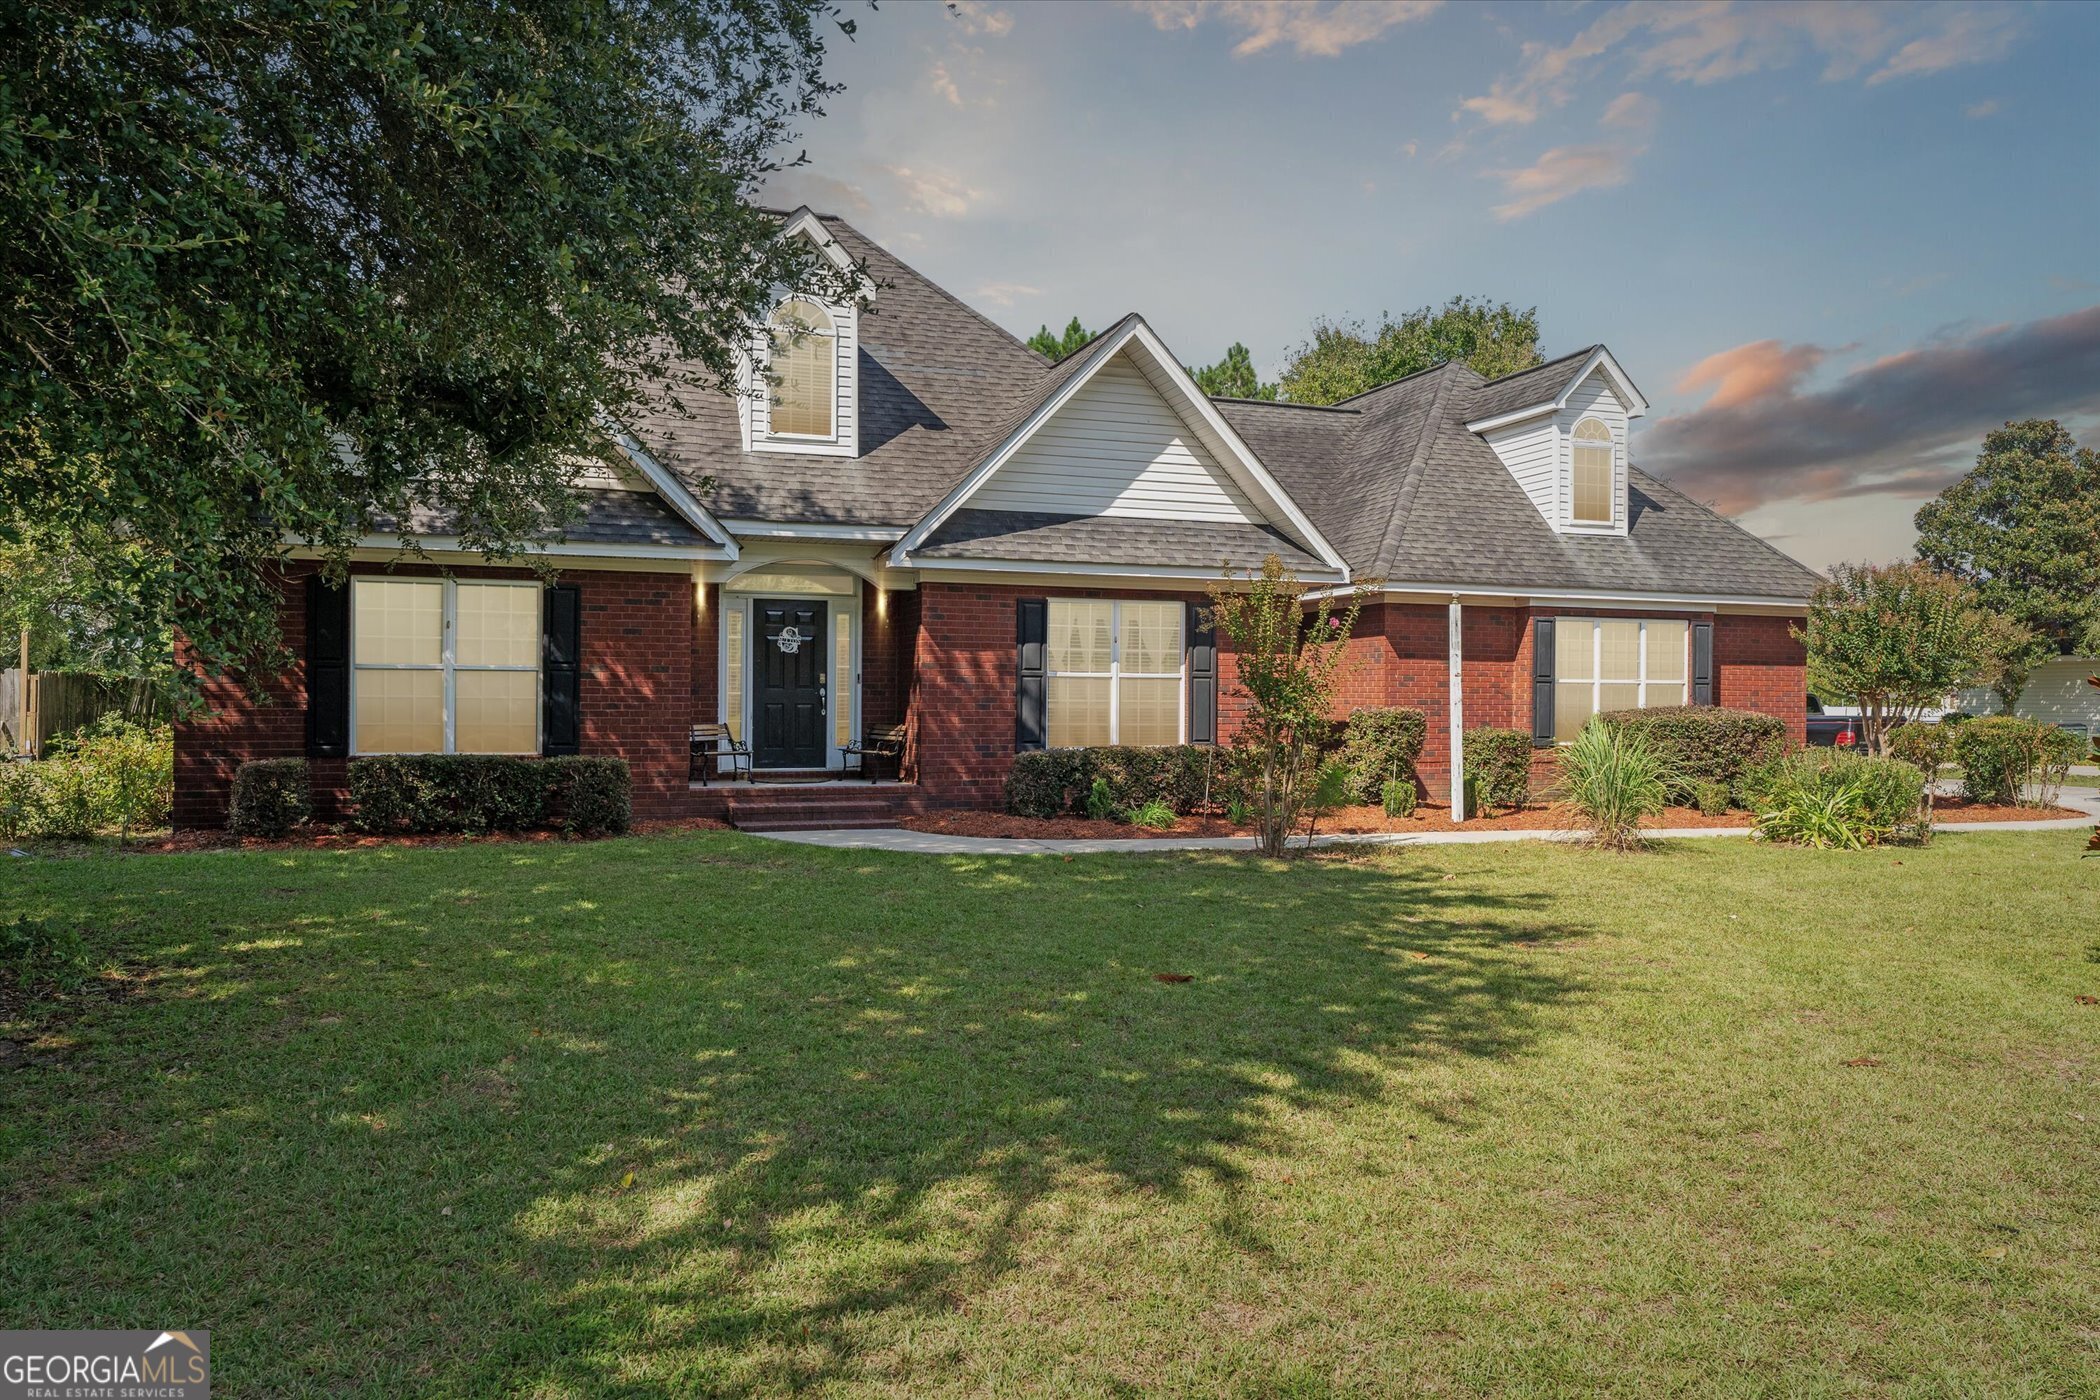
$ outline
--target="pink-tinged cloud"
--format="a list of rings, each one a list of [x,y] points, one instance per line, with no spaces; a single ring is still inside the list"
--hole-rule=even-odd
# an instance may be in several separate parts
[[[1878,493],[1923,499],[1966,472],[1985,432],[2008,420],[2036,417],[2082,420],[2100,414],[2100,304],[2066,315],[2017,325],[1995,326],[1920,345],[1854,370],[1824,389],[1804,388],[1813,368],[1832,352],[1820,346],[1758,342],[1709,356],[1682,376],[1680,390],[1716,386],[1709,401],[1695,411],[1662,419],[1636,440],[1639,466],[1731,514],[1786,500],[1815,501]]]
[[[1586,190],[1613,187],[1624,184],[1630,177],[1632,152],[1618,146],[1585,145],[1548,149],[1529,167],[1488,172],[1501,182],[1509,199],[1493,209],[1497,219],[1507,223]]]
[[[1779,391],[1789,392],[1824,360],[1828,352],[1815,345],[1782,346],[1776,339],[1750,343],[1706,357],[1675,381],[1677,390],[1688,393],[1711,387],[1707,408],[1725,408],[1760,399]]]

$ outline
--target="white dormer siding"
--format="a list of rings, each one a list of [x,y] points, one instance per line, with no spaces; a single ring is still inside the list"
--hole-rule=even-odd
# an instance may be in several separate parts
[[[1563,405],[1507,426],[1481,434],[1522,488],[1540,514],[1557,532],[1624,535],[1628,527],[1628,453],[1629,409],[1602,367],[1594,369],[1569,393]],[[1585,418],[1596,418],[1611,431],[1614,467],[1611,521],[1575,521],[1573,495],[1574,429]]]
[[[1262,522],[1262,514],[1127,354],[1117,354],[969,498],[972,509],[1226,522]]]
[[[819,302],[833,324],[831,340],[835,369],[835,403],[832,434],[827,437],[774,434],[771,423],[771,383],[758,369],[769,362],[773,343],[763,328],[752,337],[745,358],[748,391],[739,397],[745,451],[858,457],[857,331],[858,307]]]
[[[1579,533],[1625,534],[1627,527],[1627,443],[1629,420],[1627,409],[1599,368],[1581,382],[1553,417],[1559,448],[1558,490],[1560,511],[1558,518],[1560,528]],[[1586,417],[1594,417],[1611,429],[1613,453],[1612,521],[1574,521],[1572,497],[1573,435],[1576,425]]]

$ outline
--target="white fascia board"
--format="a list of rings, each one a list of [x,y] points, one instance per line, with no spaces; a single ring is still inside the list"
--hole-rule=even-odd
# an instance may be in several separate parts
[[[1758,609],[1790,613],[1806,611],[1810,600],[1806,597],[1775,597],[1596,590],[1562,590],[1500,589],[1478,583],[1386,582],[1376,591],[1381,598],[1416,596],[1441,602],[1458,596],[1468,602],[1531,605],[1609,605],[1687,611],[1747,610]],[[1342,590],[1312,590],[1307,597],[1334,597]]]
[[[605,425],[623,452],[671,509],[690,525],[734,558],[739,551],[731,533],[692,494],[685,484],[651,455],[634,435],[618,424],[607,420]]]
[[[1565,406],[1575,390],[1596,370],[1602,368],[1626,407],[1628,419],[1644,416],[1650,406],[1606,347],[1598,346],[1568,379],[1554,398],[1486,418],[1468,421],[1465,425],[1468,430],[1477,433],[1491,432],[1558,411]]]
[[[854,272],[855,264],[824,226],[820,217],[805,205],[786,216],[779,236],[784,240],[796,236],[805,236],[812,240],[826,259],[841,273]],[[869,279],[862,275],[855,291],[858,298],[864,301],[872,300],[876,289]]]
[[[858,541],[889,543],[899,540],[908,532],[902,527],[888,527],[833,525],[817,523],[781,522],[752,519],[731,519],[722,522],[723,526],[734,535],[746,538],[792,539]]]
[[[1225,582],[1228,576],[1215,566],[1080,564],[1067,561],[1029,561],[943,558],[915,560],[909,567],[925,574],[942,573],[965,574],[1024,574],[1038,576],[1217,582]],[[1317,571],[1316,581],[1324,583],[1343,583],[1346,577],[1339,571]]]
[[[1198,388],[1141,317],[1132,317],[1121,332],[1103,338],[1059,389],[1014,429],[992,454],[927,513],[895,546],[888,562],[894,567],[914,567],[911,553],[969,498],[1116,355],[1133,344],[1142,351],[1160,377],[1178,390],[1186,406],[1223,447],[1226,469],[1290,524],[1330,568],[1346,579],[1349,567]]]

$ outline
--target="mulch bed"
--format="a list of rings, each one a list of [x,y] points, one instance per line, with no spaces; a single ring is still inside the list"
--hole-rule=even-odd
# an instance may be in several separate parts
[[[903,816],[898,823],[907,829],[931,834],[1020,839],[1145,839],[1247,835],[1251,828],[1236,826],[1220,816],[1184,816],[1170,828],[1147,829],[1116,822],[1073,817],[1034,819],[992,812],[960,811]],[[1389,818],[1376,806],[1350,806],[1320,820],[1318,832],[1336,834],[1422,833],[1443,831],[1562,830],[1576,824],[1559,806],[1537,805],[1473,817],[1462,825],[1451,822],[1448,806],[1424,803],[1409,817]],[[2084,817],[2083,813],[2071,809],[1994,806],[1942,799],[1936,806],[1937,822],[1992,822]],[[1750,814],[1736,810],[1717,817],[1674,806],[1646,826],[1650,829],[1747,828],[1753,824]]]

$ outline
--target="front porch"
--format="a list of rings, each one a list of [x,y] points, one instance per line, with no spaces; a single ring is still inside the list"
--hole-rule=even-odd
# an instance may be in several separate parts
[[[681,815],[721,820],[738,829],[750,831],[785,831],[888,827],[896,825],[898,818],[928,810],[917,783],[834,776],[794,781],[767,781],[763,774],[755,781],[715,779],[708,783],[691,782],[681,805]]]

